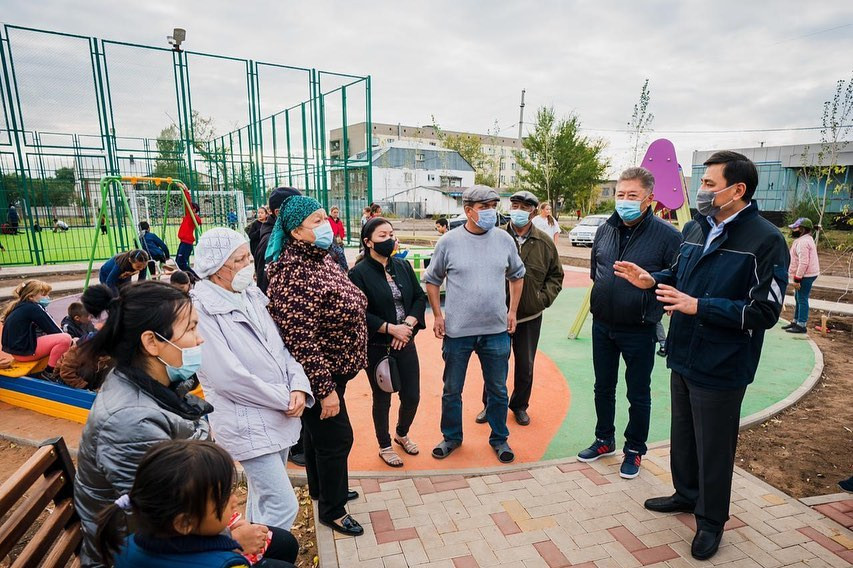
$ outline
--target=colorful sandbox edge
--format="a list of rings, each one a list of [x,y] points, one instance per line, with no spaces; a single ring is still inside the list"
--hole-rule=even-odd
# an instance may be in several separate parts
[[[52,383],[42,380],[25,377],[11,378],[0,376],[0,401],[47,415],[84,424],[95,397],[95,393]]]

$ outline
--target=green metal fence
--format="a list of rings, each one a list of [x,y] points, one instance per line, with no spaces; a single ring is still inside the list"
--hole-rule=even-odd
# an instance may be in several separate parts
[[[358,235],[360,211],[371,200],[370,143],[365,158],[349,157],[348,125],[366,121],[371,133],[371,78],[225,56],[140,45],[4,24],[0,30],[0,106],[0,220],[2,224],[0,264],[38,264],[88,260],[94,227],[101,224],[98,182],[103,175],[179,178],[185,181],[207,227],[217,225],[245,226],[274,187],[285,185],[298,188],[328,207],[339,206],[350,236]],[[164,217],[166,188],[142,181],[125,185],[136,221],[148,220],[152,227],[168,226],[161,238],[176,248],[180,207],[169,207],[169,218]],[[100,241],[96,255],[101,259],[133,245],[113,194],[104,228],[111,238]],[[342,128],[344,151],[331,158],[328,132]]]

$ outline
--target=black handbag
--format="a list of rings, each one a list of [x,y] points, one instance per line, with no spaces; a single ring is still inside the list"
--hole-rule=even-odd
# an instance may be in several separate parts
[[[400,379],[399,372],[396,360],[391,354],[390,344],[387,349],[387,354],[378,361],[374,369],[374,376],[377,384],[380,389],[385,392],[390,393],[398,392],[400,387]]]

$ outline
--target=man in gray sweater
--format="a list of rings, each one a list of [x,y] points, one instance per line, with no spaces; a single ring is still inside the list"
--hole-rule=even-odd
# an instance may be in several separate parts
[[[476,185],[467,189],[462,196],[466,222],[463,226],[446,234],[438,241],[424,278],[430,305],[435,316],[434,331],[436,337],[443,340],[442,352],[445,363],[441,424],[443,441],[431,451],[434,458],[443,459],[461,445],[463,436],[462,419],[462,392],[471,354],[476,352],[481,364],[487,397],[486,416],[491,428],[490,443],[502,463],[513,462],[514,454],[507,442],[509,433],[506,424],[508,401],[506,384],[511,346],[510,334],[515,331],[517,310],[522,291],[525,268],[512,237],[505,231],[493,230],[497,222],[498,193],[489,186]],[[441,310],[440,287],[446,278],[446,320]],[[509,280],[510,302],[507,311],[505,285]]]

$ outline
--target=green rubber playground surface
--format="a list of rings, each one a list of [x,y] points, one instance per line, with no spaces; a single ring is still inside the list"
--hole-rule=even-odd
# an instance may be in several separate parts
[[[549,445],[543,459],[553,459],[573,456],[593,441],[596,418],[593,400],[594,375],[593,371],[591,338],[592,316],[587,318],[579,338],[574,340],[567,339],[569,327],[585,294],[585,287],[565,287],[551,308],[545,311],[539,349],[554,361],[563,374],[571,392],[570,406],[561,426]],[[748,416],[771,406],[785,398],[802,384],[810,374],[815,363],[814,353],[805,336],[793,336],[781,330],[780,324],[766,334],[760,365],[754,382],[748,387],[742,409],[742,417]],[[652,407],[649,443],[668,440],[670,427],[669,373],[664,358],[656,357],[652,380]],[[621,448],[628,415],[623,363],[620,368],[620,377],[617,393],[616,429],[617,435],[617,447]],[[531,416],[536,409],[531,408]]]

